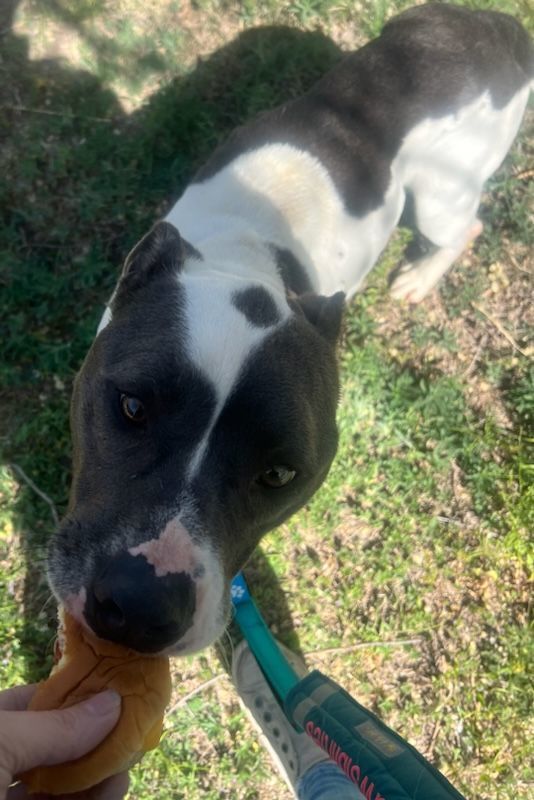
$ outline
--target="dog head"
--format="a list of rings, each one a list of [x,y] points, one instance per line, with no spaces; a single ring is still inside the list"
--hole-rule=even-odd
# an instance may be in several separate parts
[[[76,379],[72,400],[73,474],[69,510],[49,548],[49,578],[56,596],[77,618],[101,636],[145,652],[180,654],[201,649],[220,635],[229,615],[229,582],[246,561],[261,538],[302,506],[324,480],[338,444],[335,423],[338,388],[335,346],[340,327],[343,295],[327,298],[311,295],[288,300],[284,292],[207,271],[201,255],[183,241],[173,226],[160,222],[132,251],[97,336]]]

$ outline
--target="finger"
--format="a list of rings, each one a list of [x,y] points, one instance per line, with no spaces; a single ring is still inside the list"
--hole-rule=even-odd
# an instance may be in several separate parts
[[[7,790],[6,800],[28,800],[30,797],[26,788],[23,784],[19,783]],[[31,800],[46,800],[46,796],[39,793],[31,794]]]
[[[0,710],[5,710],[18,711],[26,709],[37,687],[37,684],[32,684],[28,685],[17,686],[0,692]]]
[[[81,792],[73,794],[62,795],[56,800],[122,800],[127,793],[129,785],[129,776],[128,772],[123,772],[111,777],[86,792]],[[29,795],[27,789],[23,784],[19,783],[8,790],[6,800],[50,800],[50,796],[45,794],[40,793]]]
[[[29,796],[27,790],[25,786],[19,783],[12,787],[8,789],[6,796],[6,800],[26,800]],[[32,795],[32,800],[39,800],[39,795],[37,794]]]
[[[0,712],[0,764],[13,775],[37,766],[50,765],[73,760],[92,750],[113,729],[120,715],[120,696],[116,693],[108,690],[81,703],[66,709],[50,711],[10,711]]]
[[[122,800],[127,793],[129,785],[129,776],[128,772],[123,772],[109,778],[93,789],[91,791],[89,800]]]

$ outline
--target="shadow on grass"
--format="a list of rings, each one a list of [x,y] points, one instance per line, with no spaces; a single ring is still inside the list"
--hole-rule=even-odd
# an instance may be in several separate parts
[[[4,141],[0,207],[3,223],[0,239],[0,342],[0,441],[4,462],[17,464],[62,514],[66,507],[70,477],[69,398],[73,377],[93,337],[101,310],[113,287],[119,266],[130,248],[181,192],[211,150],[231,129],[255,113],[303,92],[341,55],[335,45],[320,33],[305,33],[280,26],[249,30],[202,62],[189,75],[174,80],[152,96],[141,109],[130,115],[124,113],[116,96],[88,72],[71,69],[56,60],[29,61],[27,40],[12,30],[17,0],[8,0],[0,10],[3,79],[0,86],[0,136]],[[55,605],[49,594],[45,574],[46,543],[54,528],[50,510],[36,491],[23,482],[12,510],[15,530],[20,533],[25,560],[25,580],[20,637],[27,681],[39,679],[48,671],[55,628]],[[264,595],[272,612],[287,624],[290,614],[266,559],[257,555],[248,574],[260,604]],[[67,13],[63,4],[49,0],[40,7],[56,17]],[[295,636],[283,637],[296,646]]]

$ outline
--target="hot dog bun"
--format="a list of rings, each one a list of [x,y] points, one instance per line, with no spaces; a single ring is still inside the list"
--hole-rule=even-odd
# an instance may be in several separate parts
[[[63,613],[59,637],[61,657],[48,678],[38,686],[29,706],[30,710],[46,710],[70,707],[106,689],[114,689],[122,696],[121,715],[115,728],[94,750],[77,760],[59,765],[38,767],[19,776],[30,792],[43,792],[51,794],[63,794],[85,790],[126,769],[141,758],[146,751],[156,747],[161,736],[164,710],[170,699],[171,683],[168,658],[144,656],[118,645],[98,639],[87,631],[67,613]]]

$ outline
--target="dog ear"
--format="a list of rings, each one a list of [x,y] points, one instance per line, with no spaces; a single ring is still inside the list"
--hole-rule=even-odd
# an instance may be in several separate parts
[[[182,269],[187,251],[187,245],[181,237],[177,229],[168,222],[160,221],[136,244],[126,258],[121,277],[132,287],[144,284],[154,274],[161,271],[177,273]]]
[[[340,334],[342,320],[345,300],[345,293],[340,291],[329,297],[324,296],[311,293],[304,294],[297,297],[295,301],[298,306],[306,318],[330,343],[335,344]]]

